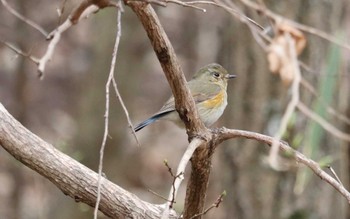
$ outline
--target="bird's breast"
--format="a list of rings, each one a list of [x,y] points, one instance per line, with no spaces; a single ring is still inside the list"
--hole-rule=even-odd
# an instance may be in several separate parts
[[[209,108],[217,108],[221,106],[226,103],[227,105],[227,95],[225,91],[222,91],[217,94],[217,95],[210,99],[203,102],[203,106]]]
[[[223,113],[227,105],[227,95],[225,91],[223,90],[215,96],[209,100],[207,100],[199,104],[198,103],[197,109],[199,113],[200,119],[204,122],[206,126],[210,126],[218,120]]]

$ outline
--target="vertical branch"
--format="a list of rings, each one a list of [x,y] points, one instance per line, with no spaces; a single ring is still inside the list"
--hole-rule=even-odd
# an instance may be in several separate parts
[[[211,138],[211,134],[200,119],[196,110],[194,101],[187,86],[186,80],[179,64],[173,48],[164,30],[161,25],[157,16],[153,9],[149,4],[141,2],[129,1],[125,0],[125,3],[130,6],[144,26],[155,52],[166,76],[175,99],[175,105],[176,109],[186,126],[186,130],[190,141],[196,138],[201,142],[202,142],[201,147],[197,148],[192,158],[192,170],[190,179],[187,188],[184,218],[188,218],[203,211],[207,189],[210,170],[211,156],[213,149],[209,149],[209,143]]]
[[[117,7],[117,31],[114,48],[113,50],[110,70],[107,82],[105,88],[106,95],[105,116],[104,114],[105,120],[104,133],[102,142],[99,154],[100,155],[99,160],[98,175],[97,192],[96,203],[94,211],[94,219],[97,219],[97,216],[99,205],[101,198],[101,184],[102,178],[103,160],[104,152],[107,139],[108,135],[109,117],[109,104],[110,102],[109,97],[109,93],[111,84],[114,79],[114,74],[116,59],[117,54],[120,40],[121,32],[121,7]]]
[[[200,146],[202,142],[201,140],[196,138],[190,143],[181,159],[177,169],[176,176],[177,176],[174,181],[173,185],[171,188],[166,205],[165,211],[163,212],[162,219],[165,219],[169,217],[169,210],[174,202],[176,198],[176,196],[182,181],[184,179],[183,174],[184,176],[186,166],[193,154],[196,149]]]
[[[191,175],[189,181],[186,191],[185,209],[184,210],[183,218],[190,218],[194,216],[203,212],[204,208],[205,201],[211,167],[211,156],[213,152],[213,147],[209,149],[210,148],[204,147],[198,147],[191,159],[192,167]],[[198,218],[202,218],[199,215]]]

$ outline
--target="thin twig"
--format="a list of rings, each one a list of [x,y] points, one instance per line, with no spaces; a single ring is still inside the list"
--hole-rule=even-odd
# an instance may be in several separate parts
[[[25,17],[19,13],[14,9],[10,6],[6,0],[1,0],[1,1],[3,5],[8,11],[19,19],[21,20],[30,26],[37,30],[43,35],[46,37],[47,37],[48,33],[39,25],[37,24],[33,21]]]
[[[175,176],[173,172],[172,169],[169,165],[167,160],[164,160],[163,162],[165,166],[166,166],[168,171],[172,177],[176,177]]]
[[[81,20],[87,18],[92,14],[97,12],[100,9],[107,7],[115,7],[121,9],[116,2],[112,1],[98,1],[88,0],[86,1],[82,1],[79,6],[72,11],[66,20],[46,37],[47,40],[51,40],[45,53],[39,62],[38,73],[39,71],[39,77],[42,78],[47,62],[51,60],[54,51],[56,46],[60,39],[62,33],[64,32],[73,25],[78,23]]]
[[[177,189],[176,190],[175,183],[176,179],[182,177],[183,179],[184,172],[181,172],[176,175],[174,175],[174,174],[171,167],[169,165],[167,161],[165,160],[164,159],[164,163],[173,179],[172,184],[172,189],[173,193],[172,194],[172,199],[170,200],[166,200],[170,202],[169,208],[171,209],[173,208],[173,204],[176,203],[175,198],[176,194],[175,193]]]
[[[233,1],[227,0],[225,2],[226,5],[222,4],[221,4],[219,0],[212,0],[218,5],[216,6],[221,7],[224,9],[232,15],[237,18],[242,22],[248,25],[253,25],[260,30],[264,31],[262,30],[266,29],[263,27],[258,23],[244,14],[234,3]],[[229,6],[226,6],[227,5]]]
[[[138,146],[141,146],[140,141],[139,141],[130,118],[128,111],[122,98],[119,92],[115,78],[114,76],[112,79],[114,89],[117,97],[121,105],[127,119],[128,125],[131,130],[136,142]]]
[[[167,3],[172,3],[180,5],[184,7],[187,7],[202,11],[202,12],[206,12],[206,9],[202,8],[189,4],[187,3],[189,2],[185,2],[178,0],[128,0],[128,2],[137,1],[148,2],[146,3],[155,4],[164,7],[168,6],[167,5]]]
[[[135,131],[130,118],[129,113],[121,96],[119,90],[117,86],[116,80],[114,74],[112,80],[112,81],[115,93],[121,105],[127,119],[127,120],[129,127],[130,128],[138,146],[140,146],[141,145],[138,139]],[[118,43],[117,43],[119,46],[120,37],[121,39],[121,22],[118,22],[117,33],[117,37]],[[122,4],[118,4],[118,7],[117,7],[122,13],[124,10],[122,6]]]
[[[10,49],[12,50],[19,55],[21,55],[21,56],[29,58],[29,60],[30,60],[34,63],[38,65],[39,63],[39,59],[35,57],[24,52],[18,48],[11,44],[7,42],[3,41],[0,40],[0,43],[2,43]]]
[[[96,203],[94,211],[94,219],[98,219],[97,218],[98,209],[101,197],[101,184],[102,178],[103,160],[104,152],[106,144],[108,134],[109,120],[109,106],[110,102],[109,97],[110,86],[114,76],[114,74],[116,59],[117,54],[120,40],[121,32],[121,10],[117,8],[117,32],[113,51],[112,56],[112,58],[110,70],[107,82],[105,88],[106,97],[105,114],[104,116],[105,120],[104,133],[102,142],[99,155],[98,179],[97,188],[97,192]],[[120,5],[120,0],[119,3]]]
[[[147,191],[148,189],[148,193],[149,192],[156,196],[157,197],[158,197],[165,201],[171,201],[166,198],[162,196],[156,192],[148,188]]]
[[[195,6],[196,3],[192,2],[185,2],[177,0],[165,0],[165,2],[173,3],[178,4],[184,7],[188,7],[193,8],[199,10],[203,12],[206,12],[206,9],[199,7]]]
[[[223,9],[232,15],[236,17],[245,23],[252,24],[259,29],[261,30],[265,29],[262,26],[252,19],[245,15],[235,7],[236,8],[229,7],[223,4],[222,4],[215,0],[213,1],[208,1],[202,0],[204,1],[195,1],[185,2],[188,4],[202,4],[213,5],[215,6]]]
[[[335,117],[341,121],[349,125],[350,125],[350,118],[349,118],[327,104],[320,96],[317,92],[315,88],[307,81],[303,78],[302,77],[301,83],[303,86],[305,88],[312,94],[316,97],[319,102],[326,108],[327,112]]]
[[[208,213],[211,209],[216,208],[218,208],[222,202],[224,197],[226,196],[226,191],[225,191],[223,192],[222,192],[220,196],[217,198],[215,202],[201,213],[193,215],[190,219],[193,219],[197,217],[202,216]]]
[[[170,0],[129,0],[129,2],[134,1],[139,1],[156,4],[162,6],[162,7],[166,7],[167,3],[171,3],[179,5],[184,7],[188,7],[193,8],[199,10],[206,13],[206,9],[199,7],[195,6],[198,5],[212,5],[223,9],[232,15],[233,15],[238,18],[245,23],[250,23],[262,30],[264,29],[264,28],[252,19],[248,17],[241,12],[236,8],[237,9],[234,9],[218,2],[214,0],[214,1],[201,0],[195,1],[190,1]]]
[[[62,33],[72,26],[72,22],[68,19],[55,30],[48,35],[48,38],[52,38],[49,44],[45,53],[39,61],[38,70],[40,79],[41,78],[43,78],[44,71],[46,66],[47,62],[51,60],[53,54],[56,46],[60,39]]]
[[[337,128],[315,113],[305,105],[301,102],[299,102],[297,106],[298,109],[304,114],[317,123],[324,129],[336,137],[343,140],[350,142],[350,135],[341,131]]]
[[[350,50],[350,45],[345,43],[341,42],[338,38],[331,35],[318,29],[305,25],[299,23],[279,15],[265,8],[265,10],[259,5],[249,0],[241,0],[246,6],[255,10],[259,12],[264,10],[264,14],[273,20],[277,23],[286,23],[286,24],[294,27],[305,32],[309,33],[324,39],[348,50]]]
[[[278,170],[282,167],[279,163],[278,160],[279,142],[287,129],[288,123],[292,115],[296,108],[300,98],[299,90],[300,86],[301,77],[295,46],[295,42],[290,35],[286,33],[285,36],[287,40],[288,44],[288,49],[290,60],[292,63],[291,67],[293,68],[292,72],[294,76],[293,82],[291,86],[292,95],[291,99],[283,116],[281,120],[280,126],[278,131],[274,138],[275,140],[271,147],[269,158],[269,162],[272,167]]]
[[[189,145],[186,150],[180,161],[179,165],[178,166],[176,176],[180,176],[175,178],[175,180],[172,185],[171,189],[169,193],[168,201],[165,205],[165,207],[164,211],[162,215],[162,219],[164,219],[168,218],[170,209],[171,204],[172,206],[172,201],[170,200],[175,200],[178,191],[182,181],[184,178],[185,169],[187,165],[195,150],[202,144],[203,140],[202,140],[198,138],[194,138]]]
[[[61,22],[61,19],[63,14],[65,10],[65,5],[66,7],[67,0],[62,0],[62,3],[60,8],[57,8],[58,18],[59,18],[58,21],[58,26]]]
[[[339,192],[343,196],[347,199],[347,200],[350,205],[350,195],[349,191],[335,179],[323,170],[318,163],[306,157],[306,156],[290,147],[286,142],[280,141],[279,144],[279,149],[282,151],[287,153],[299,163],[301,163],[308,167],[318,176],[323,180],[329,184]],[[223,128],[215,130],[217,137],[218,135],[217,143],[233,138],[242,137],[259,141],[259,142],[263,142],[269,145],[272,145],[276,138],[265,135],[258,133],[248,131],[240,130],[236,130],[230,129]],[[300,102],[298,105],[299,106]]]
[[[343,186],[343,185],[340,179],[334,170],[329,164],[327,167],[331,172],[337,181]]]

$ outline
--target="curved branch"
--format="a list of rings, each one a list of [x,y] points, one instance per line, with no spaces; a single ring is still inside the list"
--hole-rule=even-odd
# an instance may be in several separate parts
[[[294,158],[296,162],[301,163],[308,167],[318,176],[337,190],[340,194],[346,198],[350,205],[350,193],[346,190],[344,186],[331,176],[322,169],[318,163],[306,157],[306,156],[290,147],[286,142],[280,141],[279,143],[279,147],[281,151],[285,152],[290,155]],[[220,128],[213,131],[215,137],[216,145],[224,141],[232,138],[243,137],[249,139],[257,140],[257,141],[265,143],[271,146],[275,140],[275,138],[265,135],[253,132],[240,130],[236,130],[224,128]]]
[[[59,151],[50,144],[46,142],[25,128],[8,113],[0,102],[0,145],[13,156],[28,167],[32,169],[51,181],[65,194],[73,198],[78,202],[83,202],[93,207],[95,205],[97,193],[97,186],[98,174],[81,164],[75,160]],[[106,215],[113,218],[160,218],[164,208],[160,206],[143,201],[131,193],[114,184],[104,177],[101,182],[101,201],[98,209]],[[176,218],[175,212],[170,212],[170,218]]]

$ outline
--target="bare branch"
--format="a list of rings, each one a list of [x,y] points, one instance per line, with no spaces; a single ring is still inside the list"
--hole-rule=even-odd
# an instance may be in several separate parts
[[[189,144],[189,145],[186,150],[179,163],[176,174],[175,180],[172,185],[171,190],[170,189],[168,200],[171,200],[166,203],[164,213],[163,211],[162,219],[166,219],[167,218],[169,214],[169,209],[170,211],[173,202],[176,198],[177,193],[182,182],[184,178],[185,169],[188,163],[194,152],[199,146],[203,144],[203,140],[196,138]]]
[[[210,210],[214,208],[218,208],[223,200],[224,196],[226,196],[226,192],[225,191],[221,193],[221,194],[213,204],[206,209],[201,213],[195,215],[190,218],[191,219],[193,219],[200,216],[204,215],[210,211]]]
[[[59,151],[54,147],[29,131],[13,118],[0,103],[0,145],[13,156],[22,163],[40,174],[49,180],[59,188],[64,194],[69,196],[76,201],[85,203],[93,207],[96,203],[98,174],[83,165],[77,161]],[[112,218],[138,218],[142,219],[151,218],[160,218],[164,208],[159,205],[155,205],[141,200],[133,194],[116,185],[107,179],[101,180],[101,201],[99,207],[100,211]],[[172,210],[169,215],[170,218],[179,218]]]
[[[119,101],[121,105],[127,119],[128,125],[131,130],[132,133],[138,146],[141,146],[140,141],[139,141],[130,118],[129,113],[122,98],[118,89],[117,84],[114,76],[112,79],[114,90]]]
[[[259,12],[264,12],[264,15],[268,17],[277,23],[286,23],[286,24],[294,27],[305,32],[309,33],[324,39],[348,50],[350,50],[350,45],[347,44],[342,42],[336,37],[312,27],[307,26],[286,18],[275,13],[271,11],[266,8],[263,8],[259,5],[249,0],[241,0],[246,6],[255,10]]]
[[[111,6],[114,7],[118,7],[115,2],[107,0],[88,0],[86,1],[82,1],[80,5],[75,9],[71,13],[67,19],[59,26],[53,31],[47,35],[47,40],[51,40],[45,53],[39,61],[38,71],[39,73],[39,77],[42,79],[47,62],[51,60],[53,54],[56,46],[60,39],[62,33],[69,29],[72,25],[76,24],[81,20],[88,17],[92,14],[97,12],[100,9]]]
[[[185,7],[189,7],[197,9],[203,11],[201,12],[206,12],[206,9],[195,6],[196,5],[212,5],[220,8],[223,9],[235,17],[239,19],[243,22],[252,24],[262,30],[264,29],[264,28],[252,19],[248,17],[238,10],[238,8],[229,7],[223,4],[216,0],[212,1],[203,0],[191,1],[170,0],[131,0],[134,1],[140,1],[144,2],[153,3],[161,6],[166,7],[167,3],[171,3],[179,5]]]
[[[340,179],[334,170],[329,164],[327,167],[331,172],[337,181],[343,186],[343,185]]]
[[[95,207],[94,212],[94,219],[98,219],[97,218],[98,209],[101,197],[100,198],[101,190],[102,172],[103,166],[103,158],[108,134],[109,122],[109,109],[110,101],[109,96],[110,86],[113,80],[113,82],[114,88],[117,95],[123,106],[123,110],[125,107],[121,98],[118,91],[116,83],[114,79],[114,76],[116,60],[121,34],[121,10],[117,10],[117,30],[115,42],[113,51],[111,65],[108,79],[105,88],[106,99],[105,112],[105,122],[103,140],[101,145],[100,152],[98,172],[97,198]],[[120,5],[120,0],[119,3]]]
[[[300,101],[297,106],[298,109],[307,116],[311,119],[316,122],[327,131],[336,137],[343,140],[350,142],[350,135],[341,131],[337,128],[315,113],[302,103]]]
[[[206,9],[198,7],[190,3],[181,1],[179,0],[129,0],[129,2],[132,1],[139,1],[144,2],[151,3],[159,5],[163,7],[166,7],[167,5],[167,3],[172,3],[180,5],[184,7],[187,7],[202,11],[202,12],[206,12]]]
[[[323,170],[318,163],[306,157],[306,156],[290,147],[286,142],[280,141],[279,143],[279,147],[281,151],[285,152],[290,155],[297,161],[295,162],[301,163],[308,167],[318,176],[323,180],[329,184],[339,192],[342,196],[346,198],[350,205],[350,194],[343,185]],[[268,136],[261,134],[248,131],[228,129],[223,128],[215,130],[214,134],[216,134],[216,145],[226,140],[233,138],[241,137],[255,140],[260,142],[265,143],[271,146],[275,140],[273,137]]]
[[[306,88],[312,95],[314,95],[317,99],[327,110],[327,112],[336,118],[345,123],[349,125],[350,125],[350,118],[349,118],[335,109],[328,105],[320,96],[317,92],[315,88],[307,81],[303,78],[302,77],[301,83],[305,89]]]
[[[173,173],[172,169],[169,165],[167,161],[165,159],[164,163],[168,170],[168,171],[173,178],[172,187],[172,199],[170,200],[165,199],[169,202],[170,202],[169,209],[172,209],[173,208],[173,204],[176,203],[175,198],[177,191],[178,188],[175,187],[175,183],[177,179],[177,178],[181,178],[181,181],[184,177],[184,172],[181,172],[176,175]]]
[[[38,58],[35,57],[31,55],[24,52],[18,48],[11,44],[7,42],[3,41],[0,40],[0,43],[2,43],[10,49],[12,50],[19,55],[21,55],[21,56],[29,58],[29,60],[30,60],[34,63],[38,65],[39,63],[39,62]]]
[[[57,8],[58,18],[59,16],[58,22],[58,26],[61,22],[61,20],[63,13],[64,13],[67,1],[68,0],[62,0],[61,7],[59,8]]]
[[[8,11],[19,19],[27,24],[37,30],[43,35],[46,37],[47,37],[48,33],[39,25],[29,19],[25,17],[19,13],[8,4],[6,0],[1,0],[1,2],[3,5]]]
[[[195,6],[196,3],[194,2],[185,2],[177,0],[165,0],[165,2],[174,3],[180,5],[184,7],[188,7],[193,8],[199,10],[203,12],[206,12],[206,9],[199,7]]]
[[[147,191],[148,191],[157,197],[158,197],[163,200],[166,201],[170,201],[166,199],[168,198],[166,198],[154,191],[148,188]]]
[[[48,35],[49,38],[52,38],[45,53],[39,61],[38,70],[40,79],[41,78],[43,78],[43,75],[47,62],[51,60],[52,56],[56,46],[60,39],[62,33],[72,26],[72,24],[70,20],[67,20],[55,30]]]

